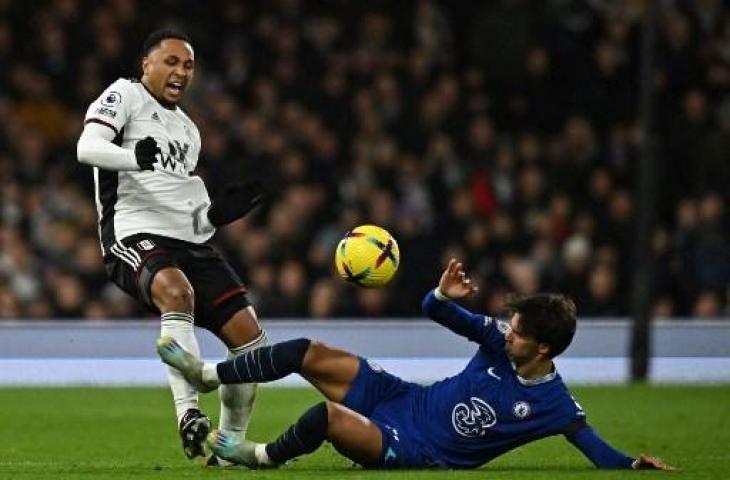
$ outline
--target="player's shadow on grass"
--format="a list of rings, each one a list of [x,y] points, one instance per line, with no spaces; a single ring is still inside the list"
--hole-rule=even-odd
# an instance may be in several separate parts
[[[477,469],[441,469],[437,468],[411,469],[369,469],[356,465],[351,466],[318,466],[306,467],[298,469],[291,469],[292,474],[297,471],[302,472],[320,472],[325,473],[348,472],[356,471],[361,473],[378,474],[388,473],[421,474],[437,477],[446,473],[470,474],[483,476],[486,473],[525,473],[530,472],[541,473],[558,472],[567,473],[595,472],[598,470],[590,466],[582,467],[541,465],[537,466],[524,465],[497,467],[484,467]],[[274,470],[265,470],[266,472],[280,472],[285,471],[288,467],[284,467]],[[259,473],[264,472],[264,470],[256,470]]]

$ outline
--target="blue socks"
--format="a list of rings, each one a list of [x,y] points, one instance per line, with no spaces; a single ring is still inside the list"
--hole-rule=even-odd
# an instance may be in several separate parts
[[[281,464],[295,457],[313,452],[323,443],[326,438],[328,426],[328,416],[326,402],[321,402],[304,413],[295,424],[274,441],[266,445],[265,449],[270,460],[276,464]]]
[[[258,348],[244,353],[232,359],[217,364],[217,372],[222,384],[251,383],[262,383],[277,380],[290,374],[300,372],[305,354],[311,342],[309,339],[301,338]]]

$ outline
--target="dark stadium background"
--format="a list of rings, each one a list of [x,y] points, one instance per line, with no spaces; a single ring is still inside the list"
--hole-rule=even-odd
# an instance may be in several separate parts
[[[200,127],[204,145],[199,168],[213,193],[231,178],[262,177],[274,192],[273,201],[258,213],[219,232],[215,240],[248,283],[260,317],[419,317],[419,298],[436,283],[442,263],[451,255],[463,259],[482,288],[470,306],[496,315],[501,312],[506,294],[558,290],[574,297],[581,317],[624,317],[631,311],[638,197],[640,60],[642,0],[455,1],[132,1],[0,1],[0,318],[129,318],[147,315],[106,279],[98,245],[91,169],[76,162],[75,147],[87,105],[118,77],[136,75],[142,40],[152,29],[175,25],[193,36],[198,77],[183,106]],[[730,11],[722,0],[661,1],[654,54],[655,215],[651,246],[643,255],[655,260],[651,304],[652,317],[718,318],[729,315],[730,251],[728,204],[730,172]],[[374,223],[389,229],[401,244],[402,267],[393,285],[381,290],[357,290],[346,285],[332,273],[333,247],[345,231],[359,223]]]

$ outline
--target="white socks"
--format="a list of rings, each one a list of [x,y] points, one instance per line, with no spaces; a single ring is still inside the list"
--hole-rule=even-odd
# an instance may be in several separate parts
[[[189,352],[196,356],[200,357],[200,351],[198,343],[194,334],[193,326],[194,318],[193,314],[178,312],[168,312],[161,315],[161,336],[169,336],[176,340],[179,344]],[[189,408],[199,408],[197,391],[187,382],[179,371],[172,367],[168,367],[168,380],[172,391],[178,423],[178,426],[182,417]]]
[[[219,394],[221,401],[221,406],[219,426],[220,430],[235,432],[244,438],[246,433],[256,393],[257,384],[222,384],[219,389]],[[262,330],[261,334],[249,343],[229,350],[227,357],[229,359],[233,358],[247,351],[267,345],[267,339],[265,331]],[[204,375],[212,376],[212,373],[204,367]],[[214,377],[217,378],[217,370]]]
[[[213,363],[207,363],[207,362],[203,364],[202,371],[202,378],[203,382],[210,385],[214,384],[220,386],[220,379],[217,372],[217,364]]]
[[[257,443],[254,448],[254,453],[257,461],[259,465],[263,465],[270,466],[275,464],[269,457],[266,451],[266,443]]]

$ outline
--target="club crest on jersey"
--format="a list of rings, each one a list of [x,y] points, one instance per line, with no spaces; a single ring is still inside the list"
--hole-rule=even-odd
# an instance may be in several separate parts
[[[531,415],[531,407],[527,402],[523,401],[519,401],[514,403],[512,410],[515,417],[519,419],[524,419]]]
[[[457,433],[465,437],[481,437],[486,435],[488,429],[496,424],[497,419],[494,410],[488,403],[477,397],[471,397],[468,405],[465,403],[458,403],[454,408],[452,412],[452,423]]]
[[[120,105],[122,98],[121,94],[115,91],[110,91],[104,95],[101,99],[101,104],[107,107],[116,107]]]
[[[137,245],[141,250],[145,251],[149,251],[155,249],[155,245],[153,241],[146,239],[137,243]]]

